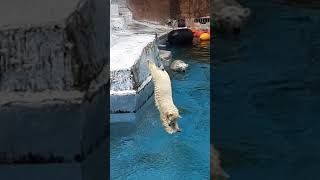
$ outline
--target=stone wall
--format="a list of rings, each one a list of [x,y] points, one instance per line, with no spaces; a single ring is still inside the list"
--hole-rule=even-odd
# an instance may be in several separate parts
[[[163,0],[159,1],[153,0],[128,0],[128,4],[129,8],[133,14],[133,18],[137,20],[146,20],[150,21],[165,22],[169,17],[170,19],[170,8],[169,10],[170,1],[168,0]]]
[[[179,10],[180,14],[178,14],[178,17],[182,18],[186,18],[195,17],[195,18],[200,17],[209,16],[210,9],[209,8],[209,0],[179,0]]]
[[[209,16],[209,0],[161,0],[163,1],[155,0],[128,0],[129,7],[133,14],[133,18],[139,20],[158,21],[156,22],[164,23],[169,18],[178,19],[180,18],[197,17]]]

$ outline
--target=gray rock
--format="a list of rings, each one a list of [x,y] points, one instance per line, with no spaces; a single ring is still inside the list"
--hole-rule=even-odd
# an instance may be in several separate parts
[[[164,50],[160,50],[159,53],[160,58],[162,62],[165,67],[169,67],[170,65],[171,60],[172,62],[172,55],[171,51]]]

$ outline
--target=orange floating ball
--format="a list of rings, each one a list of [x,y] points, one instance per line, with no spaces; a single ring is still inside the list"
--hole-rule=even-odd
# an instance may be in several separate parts
[[[200,36],[200,40],[205,41],[211,40],[210,39],[210,34],[208,33],[202,33]]]

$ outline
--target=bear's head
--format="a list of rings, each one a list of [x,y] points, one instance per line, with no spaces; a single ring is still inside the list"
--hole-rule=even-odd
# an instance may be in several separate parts
[[[236,6],[228,6],[215,13],[215,17],[214,20],[216,25],[219,30],[235,33],[237,34],[238,33],[242,30],[241,29],[246,22],[251,13],[250,9],[248,8],[243,8]]]
[[[184,62],[180,60],[178,60],[174,61],[171,65],[170,68],[175,71],[184,72],[187,70],[188,66],[189,65]]]
[[[182,117],[179,114],[178,110],[173,110],[175,111],[172,111],[165,113],[166,122],[167,122],[165,126],[165,130],[170,134],[177,133],[175,132],[179,132],[183,131],[179,128],[177,121],[177,120]]]

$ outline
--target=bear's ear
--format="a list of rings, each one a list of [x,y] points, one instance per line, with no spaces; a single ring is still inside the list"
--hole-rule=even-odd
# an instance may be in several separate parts
[[[252,11],[248,8],[244,8],[243,11],[243,15],[246,17],[250,16],[251,12]]]

